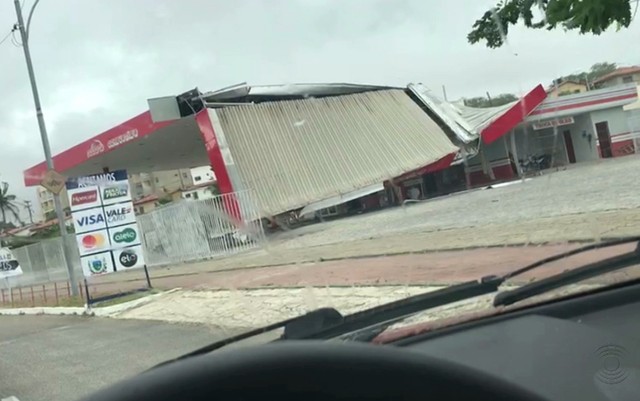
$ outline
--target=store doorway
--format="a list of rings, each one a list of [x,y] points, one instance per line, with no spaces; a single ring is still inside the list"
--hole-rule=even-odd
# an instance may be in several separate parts
[[[572,139],[571,134],[569,130],[565,130],[563,133],[564,140],[565,142],[565,146],[569,163],[572,164],[576,163],[576,159],[575,152]]]
[[[604,121],[595,124],[596,131],[599,143],[600,153],[602,158],[610,158],[613,156],[612,153],[610,133],[608,125],[608,122]]]

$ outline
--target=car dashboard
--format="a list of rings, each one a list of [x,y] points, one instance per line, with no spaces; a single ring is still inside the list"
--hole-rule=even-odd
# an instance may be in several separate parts
[[[397,345],[424,355],[457,363],[489,374],[535,393],[545,399],[562,401],[571,400],[589,401],[604,400],[637,400],[640,393],[640,286],[634,285],[550,303],[520,311],[398,341]]]

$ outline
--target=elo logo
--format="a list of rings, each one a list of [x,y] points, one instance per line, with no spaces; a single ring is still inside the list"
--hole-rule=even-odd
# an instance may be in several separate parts
[[[136,254],[133,250],[125,250],[120,253],[119,258],[120,263],[125,267],[134,267],[138,260],[138,256]]]

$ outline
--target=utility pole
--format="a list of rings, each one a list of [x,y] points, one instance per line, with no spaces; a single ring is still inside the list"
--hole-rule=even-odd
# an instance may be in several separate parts
[[[27,200],[25,200],[24,203],[24,205],[27,210],[29,214],[30,223],[33,224],[33,212],[32,205],[31,201]]]
[[[42,143],[48,170],[54,170],[54,166],[44,119],[29,49],[29,36],[24,23],[22,12],[19,0],[14,0],[15,8],[18,20],[17,29],[19,29],[24,53],[32,90],[36,112]],[[65,216],[62,207],[59,195],[54,193],[53,196],[56,214],[58,219],[62,242],[64,258],[68,273],[72,295],[77,296],[79,295],[76,276],[69,247],[70,242],[65,223]],[[38,3],[36,2],[33,7]]]

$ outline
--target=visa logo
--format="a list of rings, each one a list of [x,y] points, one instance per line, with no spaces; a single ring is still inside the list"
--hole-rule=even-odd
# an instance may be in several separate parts
[[[84,216],[78,219],[77,221],[80,227],[81,226],[91,225],[103,223],[104,225],[104,218],[102,214],[97,214],[99,215],[94,215]]]

